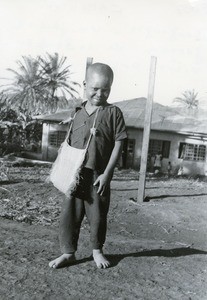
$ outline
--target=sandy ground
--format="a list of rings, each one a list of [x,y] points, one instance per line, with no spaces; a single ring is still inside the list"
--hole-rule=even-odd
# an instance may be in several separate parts
[[[143,300],[207,300],[207,186],[205,181],[198,179],[174,178],[152,178],[147,180],[146,195],[150,197],[150,202],[136,203],[138,182],[136,172],[116,172],[112,184],[112,197],[108,223],[108,233],[105,248],[105,252],[112,263],[112,267],[105,270],[97,269],[91,257],[89,238],[89,231],[87,220],[83,221],[76,264],[66,268],[56,270],[48,268],[48,262],[59,254],[58,235],[58,224],[62,195],[49,184],[44,183],[48,172],[48,167],[24,168],[11,168],[8,180],[0,183],[0,225],[1,229],[0,242],[1,259],[0,300],[14,299],[19,300],[39,299],[54,300],[58,299],[63,300],[89,299],[104,300],[138,299]]]

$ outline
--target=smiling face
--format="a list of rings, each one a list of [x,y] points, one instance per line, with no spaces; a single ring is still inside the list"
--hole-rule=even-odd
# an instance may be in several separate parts
[[[90,66],[87,71],[87,74],[85,83],[84,83],[86,91],[86,96],[91,105],[96,106],[104,105],[106,102],[109,96],[111,90],[111,86],[113,81],[113,72],[109,66],[103,64],[97,63]]]

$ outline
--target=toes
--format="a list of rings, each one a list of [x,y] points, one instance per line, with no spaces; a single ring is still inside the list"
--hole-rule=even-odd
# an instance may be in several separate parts
[[[101,263],[96,265],[98,266],[97,267],[100,269],[102,269],[102,267],[103,267]]]
[[[108,261],[104,262],[96,263],[98,268],[101,269],[105,269],[109,267],[110,267],[110,263]]]
[[[104,263],[100,264],[98,268],[103,269],[105,269],[109,267],[111,265],[107,264],[102,264]]]
[[[54,263],[56,262],[52,261],[50,262],[49,263],[49,267],[52,268],[54,268],[52,267],[56,264]]]
[[[54,268],[52,269],[56,269],[69,266],[70,265],[75,262],[75,256],[73,255],[64,254],[62,255],[56,259],[54,260],[49,263],[49,267]]]
[[[110,267],[110,263],[108,262],[104,264],[103,263],[103,268],[106,269],[106,268]]]
[[[57,267],[55,262],[50,262],[49,265],[50,269],[51,268],[57,269],[55,268]]]

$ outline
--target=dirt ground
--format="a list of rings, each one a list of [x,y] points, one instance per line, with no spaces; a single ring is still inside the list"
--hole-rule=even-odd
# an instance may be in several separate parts
[[[1,259],[0,264],[1,271],[0,284],[0,299],[31,300],[41,299],[52,300],[76,300],[80,299],[113,300],[131,299],[150,300],[207,300],[207,186],[205,180],[184,178],[148,178],[146,185],[146,194],[151,201],[141,203],[137,202],[138,174],[134,171],[116,171],[112,185],[112,197],[108,223],[108,233],[105,248],[105,252],[112,263],[112,267],[104,270],[97,269],[91,257],[89,238],[89,231],[87,220],[83,221],[76,264],[66,268],[55,270],[48,267],[49,261],[59,255],[58,234],[58,225],[61,201],[63,196],[50,184],[44,183],[49,171],[48,167],[11,167],[6,181],[0,182],[0,225],[1,229],[0,242]]]

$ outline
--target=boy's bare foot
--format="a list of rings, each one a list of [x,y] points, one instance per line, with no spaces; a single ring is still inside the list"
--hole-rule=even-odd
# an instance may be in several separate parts
[[[63,254],[59,257],[49,263],[49,265],[51,268],[55,268],[55,269],[69,266],[71,263],[75,262],[76,259],[74,254],[73,253],[71,254]]]
[[[96,264],[98,268],[105,268],[103,269],[110,267],[110,263],[103,254],[102,250],[98,249],[93,249],[93,257]]]

